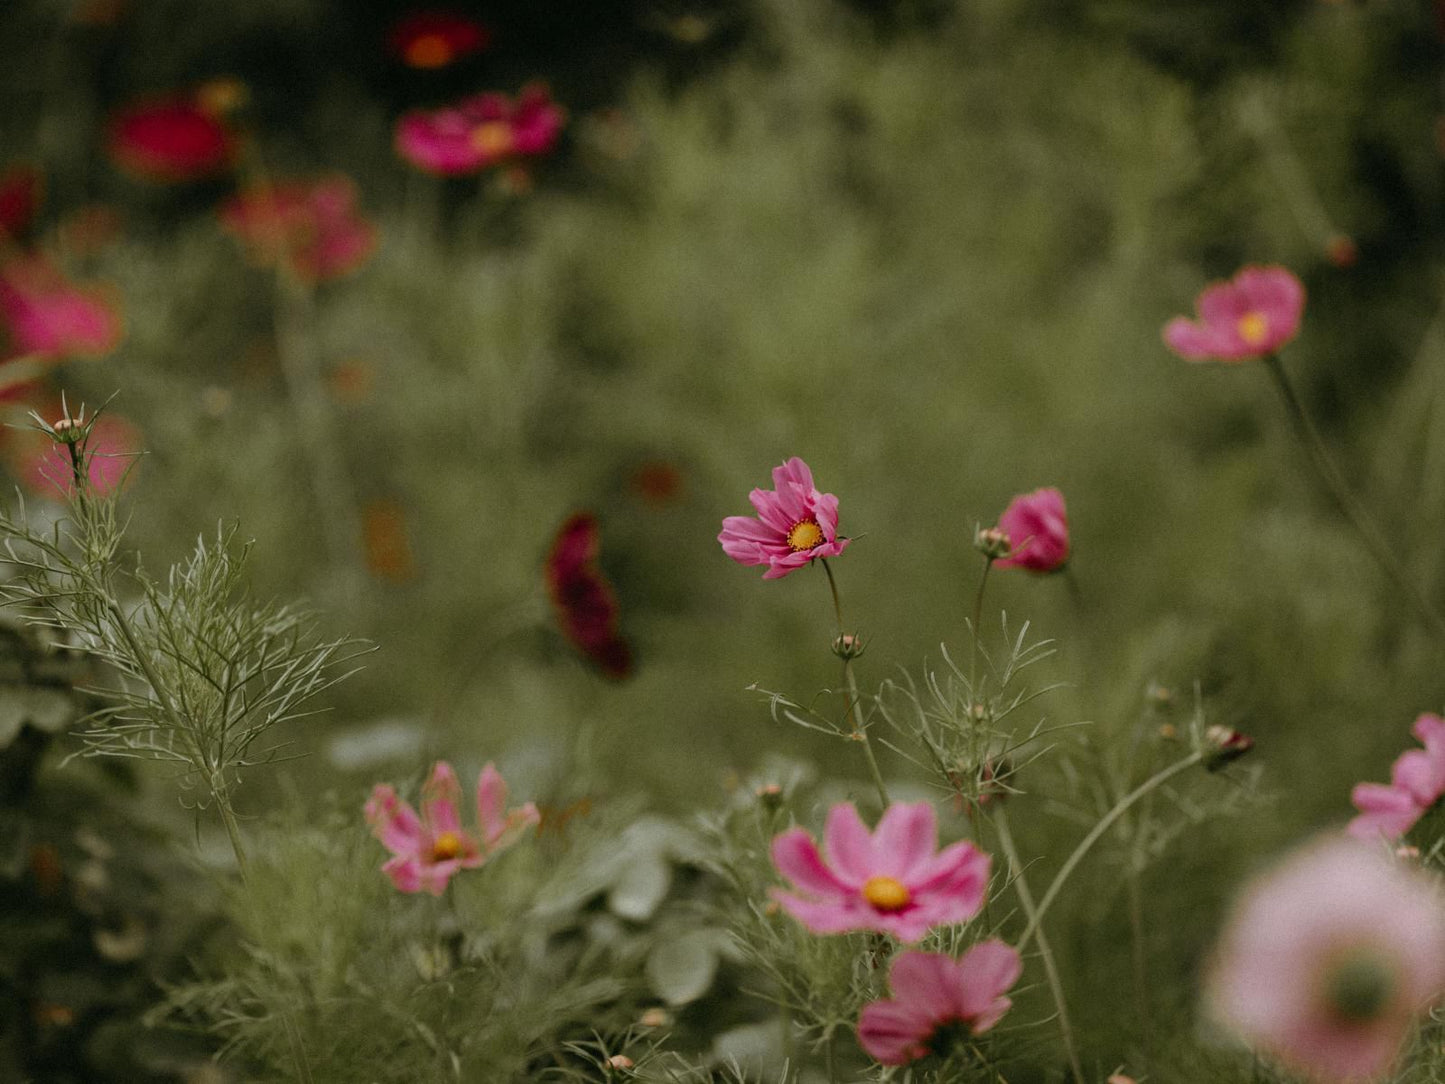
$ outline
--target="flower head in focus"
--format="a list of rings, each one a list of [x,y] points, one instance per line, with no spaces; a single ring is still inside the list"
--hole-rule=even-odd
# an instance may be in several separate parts
[[[909,951],[898,955],[890,968],[889,985],[894,998],[871,1002],[863,1008],[857,1028],[860,1044],[874,1058],[884,1065],[903,1065],[930,1054],[944,1054],[952,1037],[967,1038],[990,1030],[1012,1005],[1005,993],[1021,975],[1022,963],[1017,951],[997,939],[975,944],[957,960],[945,955]]]
[[[561,631],[567,640],[609,677],[619,679],[630,676],[632,669],[631,649],[619,630],[620,609],[612,586],[599,567],[600,529],[596,517],[590,513],[580,512],[569,517],[558,531],[545,563],[545,581]]]
[[[458,12],[436,9],[413,11],[393,25],[387,39],[389,51],[408,67],[426,70],[441,69],[485,49],[491,41],[491,33],[484,25]]]
[[[1303,848],[1249,886],[1232,910],[1209,970],[1205,993],[1208,1011],[1243,1039],[1275,1055],[1295,1069],[1323,1081],[1355,1081],[1376,1076],[1389,1068],[1417,1016],[1445,991],[1445,903],[1434,881],[1360,841],[1336,836]]]
[[[758,517],[732,516],[725,518],[718,540],[727,556],[744,565],[766,565],[765,579],[779,578],[815,559],[837,556],[849,545],[850,539],[838,535],[838,497],[815,489],[811,469],[801,458],[793,457],[772,471],[774,490],[755,489],[748,495]]]
[[[363,266],[376,246],[376,228],[356,207],[356,188],[352,181],[343,175],[332,175],[310,182],[290,181],[255,186],[229,199],[220,211],[222,226],[242,243],[253,260],[261,266],[273,266],[280,260],[302,281],[317,282],[344,276]]]
[[[477,792],[477,822],[475,835],[463,828],[459,811],[463,796],[456,774],[448,762],[438,761],[423,788],[420,815],[398,796],[390,785],[378,784],[365,806],[365,817],[375,836],[394,856],[381,867],[400,891],[409,893],[423,891],[440,896],[453,875],[463,869],[478,867],[493,855],[514,843],[527,826],[537,824],[540,818],[536,807],[530,802],[517,809],[506,810],[507,786],[491,762],[480,773]]]
[[[78,417],[72,417],[68,411],[58,411],[59,420],[47,423],[51,428],[49,433],[26,432],[13,451],[18,479],[25,488],[38,495],[53,498],[71,491],[76,470],[69,445],[78,442],[61,434],[83,432],[85,438],[79,442],[82,469],[92,491],[102,496],[111,494],[128,482],[141,451],[142,437],[136,426],[120,415],[105,410],[86,419],[83,408]]]
[[[780,906],[814,933],[828,934],[867,929],[888,933],[907,943],[919,940],[934,926],[964,922],[973,917],[983,905],[989,876],[990,858],[966,840],[937,851],[937,818],[930,803],[890,804],[873,833],[869,832],[851,803],[839,803],[830,810],[824,834],[825,862],[811,834],[798,827],[779,834],[772,843],[772,856],[777,869],[793,883],[794,891],[772,890]]]
[[[1425,813],[1445,795],[1445,718],[1428,713],[1418,716],[1411,731],[1425,748],[1408,750],[1393,763],[1390,784],[1362,783],[1355,786],[1350,799],[1359,811],[1346,830],[1355,837],[1367,840],[1383,837],[1393,840],[1405,835]]]
[[[1196,300],[1197,321],[1180,316],[1170,320],[1163,330],[1163,339],[1168,347],[1186,360],[1216,360],[1234,362],[1273,354],[1295,337],[1300,324],[1305,298],[1305,289],[1294,274],[1280,266],[1252,266],[1242,269],[1231,281],[1211,283]]]
[[[1014,498],[1000,517],[997,529],[1005,535],[1010,548],[1009,553],[995,562],[997,568],[1019,568],[1038,573],[1049,573],[1064,568],[1070,556],[1070,540],[1065,502],[1062,494],[1057,488],[1042,488]]]
[[[396,151],[410,163],[427,172],[445,176],[468,175],[501,163],[544,156],[555,147],[566,119],[565,111],[551,99],[548,89],[539,83],[523,88],[515,101],[500,93],[482,93],[437,111],[410,111],[398,121],[395,138]]]
[[[230,128],[202,103],[191,97],[175,96],[140,102],[127,107],[114,116],[108,130],[108,151],[113,161],[124,171],[143,180],[167,183],[185,182],[212,176],[230,167],[236,155],[237,140]]]

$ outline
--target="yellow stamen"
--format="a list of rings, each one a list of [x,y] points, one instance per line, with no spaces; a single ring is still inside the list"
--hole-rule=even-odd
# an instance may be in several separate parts
[[[472,131],[470,139],[473,147],[479,151],[492,156],[501,156],[510,152],[513,145],[512,131],[507,123],[500,121],[490,121],[481,124]]]
[[[445,66],[453,60],[453,49],[444,37],[438,34],[426,34],[418,37],[407,45],[404,52],[404,59],[410,67],[425,69],[433,69]]]
[[[458,834],[448,831],[437,834],[432,847],[432,856],[435,861],[443,861],[455,858],[462,852],[462,841]]]
[[[1238,320],[1236,325],[1238,333],[1245,343],[1251,346],[1260,346],[1267,337],[1269,329],[1268,321],[1262,313],[1253,310],[1248,312]]]
[[[787,542],[793,551],[798,552],[812,549],[824,541],[824,535],[817,522],[806,520],[795,524],[789,531],[787,535]]]
[[[868,879],[862,887],[862,894],[865,900],[876,909],[885,912],[896,912],[907,906],[912,898],[908,888],[895,878],[883,876],[876,876]]]

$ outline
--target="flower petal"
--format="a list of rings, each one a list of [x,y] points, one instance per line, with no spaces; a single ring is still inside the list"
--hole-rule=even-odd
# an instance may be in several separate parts
[[[811,835],[801,828],[794,828],[779,834],[772,843],[772,858],[777,869],[803,891],[819,897],[854,894],[857,890],[841,881],[825,864]]]
[[[894,877],[907,882],[917,869],[928,865],[937,848],[937,819],[933,808],[928,802],[910,803],[894,802],[884,813],[872,838],[872,868],[873,874]]]
[[[852,803],[839,803],[830,810],[824,833],[824,848],[829,865],[838,873],[843,882],[856,889],[877,872],[873,865],[873,848],[871,835]]]
[[[398,797],[392,786],[380,784],[375,787],[365,806],[365,818],[374,835],[394,855],[404,856],[416,854],[424,845],[424,831],[420,820],[414,810]]]

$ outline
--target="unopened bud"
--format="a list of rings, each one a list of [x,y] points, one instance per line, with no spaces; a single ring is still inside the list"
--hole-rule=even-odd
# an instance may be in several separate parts
[[[1231,728],[1220,725],[1212,725],[1204,732],[1204,767],[1210,771],[1217,771],[1250,751],[1254,745],[1254,739]]]
[[[1106,1084],[1137,1084],[1133,1078],[1121,1073],[1113,1073],[1107,1079]]]
[[[1008,534],[1000,528],[994,527],[976,529],[974,540],[974,547],[990,560],[1006,557],[1010,550],[1010,540]]]
[[[1394,853],[1396,857],[1404,861],[1412,862],[1420,860],[1421,853],[1418,847],[1406,844],[1402,844],[1395,849]]]
[[[666,1027],[670,1022],[670,1017],[666,1010],[660,1007],[653,1007],[644,1011],[639,1018],[639,1024],[644,1027],[653,1028]]]
[[[51,426],[51,433],[56,441],[65,444],[74,444],[79,442],[84,438],[87,428],[81,419],[66,416],[55,421]]]
[[[617,1054],[609,1057],[605,1063],[608,1068],[616,1070],[629,1070],[635,1067],[635,1062],[630,1058],[625,1055]]]
[[[771,811],[780,807],[784,797],[782,787],[776,783],[766,783],[755,788],[755,794],[760,804]]]
[[[859,657],[864,653],[865,645],[860,635],[845,633],[836,637],[831,646],[833,653],[846,662]]]

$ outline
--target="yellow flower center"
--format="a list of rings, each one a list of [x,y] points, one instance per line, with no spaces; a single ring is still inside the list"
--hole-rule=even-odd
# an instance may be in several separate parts
[[[432,847],[432,856],[434,861],[443,861],[455,858],[462,852],[462,842],[458,834],[448,831],[437,834]]]
[[[862,887],[862,894],[865,900],[876,909],[885,912],[896,912],[907,906],[912,899],[908,888],[895,878],[883,876],[875,876],[868,879]]]
[[[1236,327],[1239,335],[1249,346],[1260,346],[1268,336],[1269,326],[1266,317],[1258,311],[1250,311],[1238,319]]]
[[[793,551],[798,552],[812,549],[824,541],[824,535],[817,522],[806,520],[795,524],[789,531],[787,535],[787,542]]]
[[[453,59],[453,50],[445,38],[439,34],[425,34],[418,37],[408,44],[404,51],[404,59],[410,67],[425,69],[433,69],[443,67]]]
[[[471,133],[471,143],[474,148],[488,155],[499,156],[511,151],[513,144],[512,132],[509,125],[501,121],[489,121],[479,125]]]

